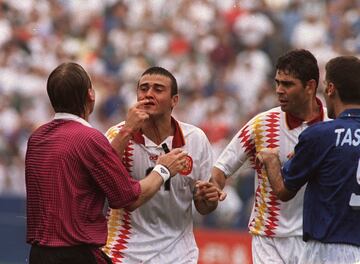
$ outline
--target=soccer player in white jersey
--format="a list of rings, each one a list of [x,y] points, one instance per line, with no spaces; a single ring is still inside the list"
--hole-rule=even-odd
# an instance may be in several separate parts
[[[249,230],[252,235],[252,252],[254,264],[262,263],[266,264],[273,263],[297,263],[299,256],[304,247],[302,239],[302,207],[304,189],[300,190],[292,202],[284,203],[278,199],[272,190],[266,173],[256,161],[256,154],[264,148],[279,148],[281,162],[285,162],[292,155],[295,145],[298,141],[298,135],[309,126],[326,118],[326,112],[316,94],[319,78],[319,71],[316,58],[307,50],[293,50],[280,57],[277,62],[275,79],[276,87],[276,92],[280,106],[259,114],[252,118],[234,137],[219,157],[213,168],[211,181],[217,184],[220,188],[224,187],[226,179],[240,168],[248,164],[255,170],[255,195],[253,209],[249,221]]]
[[[329,117],[336,119],[328,122],[322,122],[311,127],[301,134],[293,157],[281,167],[277,154],[272,150],[265,149],[259,153],[259,160],[263,163],[268,174],[271,185],[275,193],[282,201],[289,201],[303,185],[307,183],[304,199],[303,236],[306,246],[299,263],[314,264],[351,264],[360,263],[360,207],[360,59],[353,56],[340,56],[330,60],[326,65],[326,71],[324,95],[326,102]]]
[[[198,263],[198,250],[193,233],[192,206],[192,200],[198,212],[202,214],[208,214],[216,208],[221,191],[209,182],[213,160],[211,146],[204,132],[195,126],[175,120],[171,114],[173,108],[177,105],[179,98],[176,80],[172,74],[162,67],[151,67],[142,74],[137,86],[137,96],[138,102],[147,99],[148,103],[143,106],[149,116],[143,123],[137,124],[122,122],[108,130],[107,137],[111,140],[119,133],[123,133],[124,144],[123,161],[131,176],[137,179],[143,179],[154,165],[158,157],[173,148],[180,147],[188,153],[187,164],[182,171],[163,186],[153,198],[140,208],[134,211],[123,209],[110,209],[108,217],[108,237],[107,244],[103,249],[111,258],[113,263],[182,264]],[[130,109],[129,113],[136,113],[137,107]]]

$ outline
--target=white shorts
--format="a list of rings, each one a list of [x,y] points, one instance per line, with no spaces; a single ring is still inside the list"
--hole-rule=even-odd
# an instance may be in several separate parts
[[[337,244],[323,243],[316,241],[307,241],[306,244],[305,249],[299,263],[314,264],[360,264],[360,247],[351,245],[343,244]]]
[[[303,253],[305,246],[305,242],[303,241],[301,236],[297,236],[280,238],[274,238],[262,236],[252,236],[252,256],[254,264],[282,264],[280,263],[289,264],[295,264],[300,263],[299,260]]]
[[[175,242],[171,245],[159,252],[149,260],[141,262],[145,264],[175,264],[173,263],[180,264],[198,264],[199,250],[193,237],[194,236],[184,236]],[[124,263],[128,263],[125,260]]]

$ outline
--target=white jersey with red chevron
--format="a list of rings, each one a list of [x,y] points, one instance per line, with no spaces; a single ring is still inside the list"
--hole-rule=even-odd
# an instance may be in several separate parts
[[[173,127],[175,127],[175,135],[164,140],[170,150],[179,147],[187,151],[188,155],[187,169],[170,179],[170,189],[168,190],[163,185],[156,195],[145,204],[132,212],[122,209],[110,209],[108,217],[108,237],[107,244],[103,249],[112,259],[113,263],[125,263],[129,264],[148,263],[161,264],[172,263],[197,263],[198,257],[198,250],[193,233],[192,206],[194,186],[196,180],[209,181],[213,160],[213,156],[210,144],[204,132],[198,128],[189,124],[179,122],[172,118]],[[140,132],[135,134],[124,152],[123,161],[132,177],[140,180],[146,176],[148,169],[154,166],[159,155],[164,153],[163,148],[150,140]],[[109,129],[107,136],[110,142],[121,129],[123,122]]]
[[[272,190],[266,173],[259,164],[254,163],[257,152],[264,148],[279,148],[279,155],[282,163],[289,159],[293,152],[300,133],[309,126],[309,123],[296,120],[292,123],[299,123],[291,126],[291,117],[280,109],[280,106],[259,114],[250,120],[234,137],[222,153],[214,165],[224,172],[227,177],[232,176],[241,166],[250,165],[255,171],[255,191],[254,204],[249,223],[249,230],[251,234],[272,237],[302,236],[302,221],[304,186],[290,202],[281,202],[275,195]],[[326,109],[322,108],[319,119],[323,120],[326,115]]]

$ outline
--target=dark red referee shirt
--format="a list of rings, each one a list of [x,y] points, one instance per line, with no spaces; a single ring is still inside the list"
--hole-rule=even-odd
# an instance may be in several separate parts
[[[27,200],[27,243],[47,246],[67,246],[85,244],[100,246],[106,244],[107,232],[107,224],[103,212],[105,197],[107,198],[111,207],[116,208],[124,207],[136,200],[140,193],[140,184],[131,178],[105,136],[95,129],[73,120],[56,119],[37,129],[31,136],[28,142],[25,165]]]

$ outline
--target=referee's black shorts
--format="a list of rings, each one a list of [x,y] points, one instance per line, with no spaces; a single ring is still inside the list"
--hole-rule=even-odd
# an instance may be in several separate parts
[[[93,246],[87,245],[83,245],[64,247],[50,247],[44,246],[32,245],[31,247],[29,259],[29,264],[112,264],[111,259],[102,251],[98,248]]]

